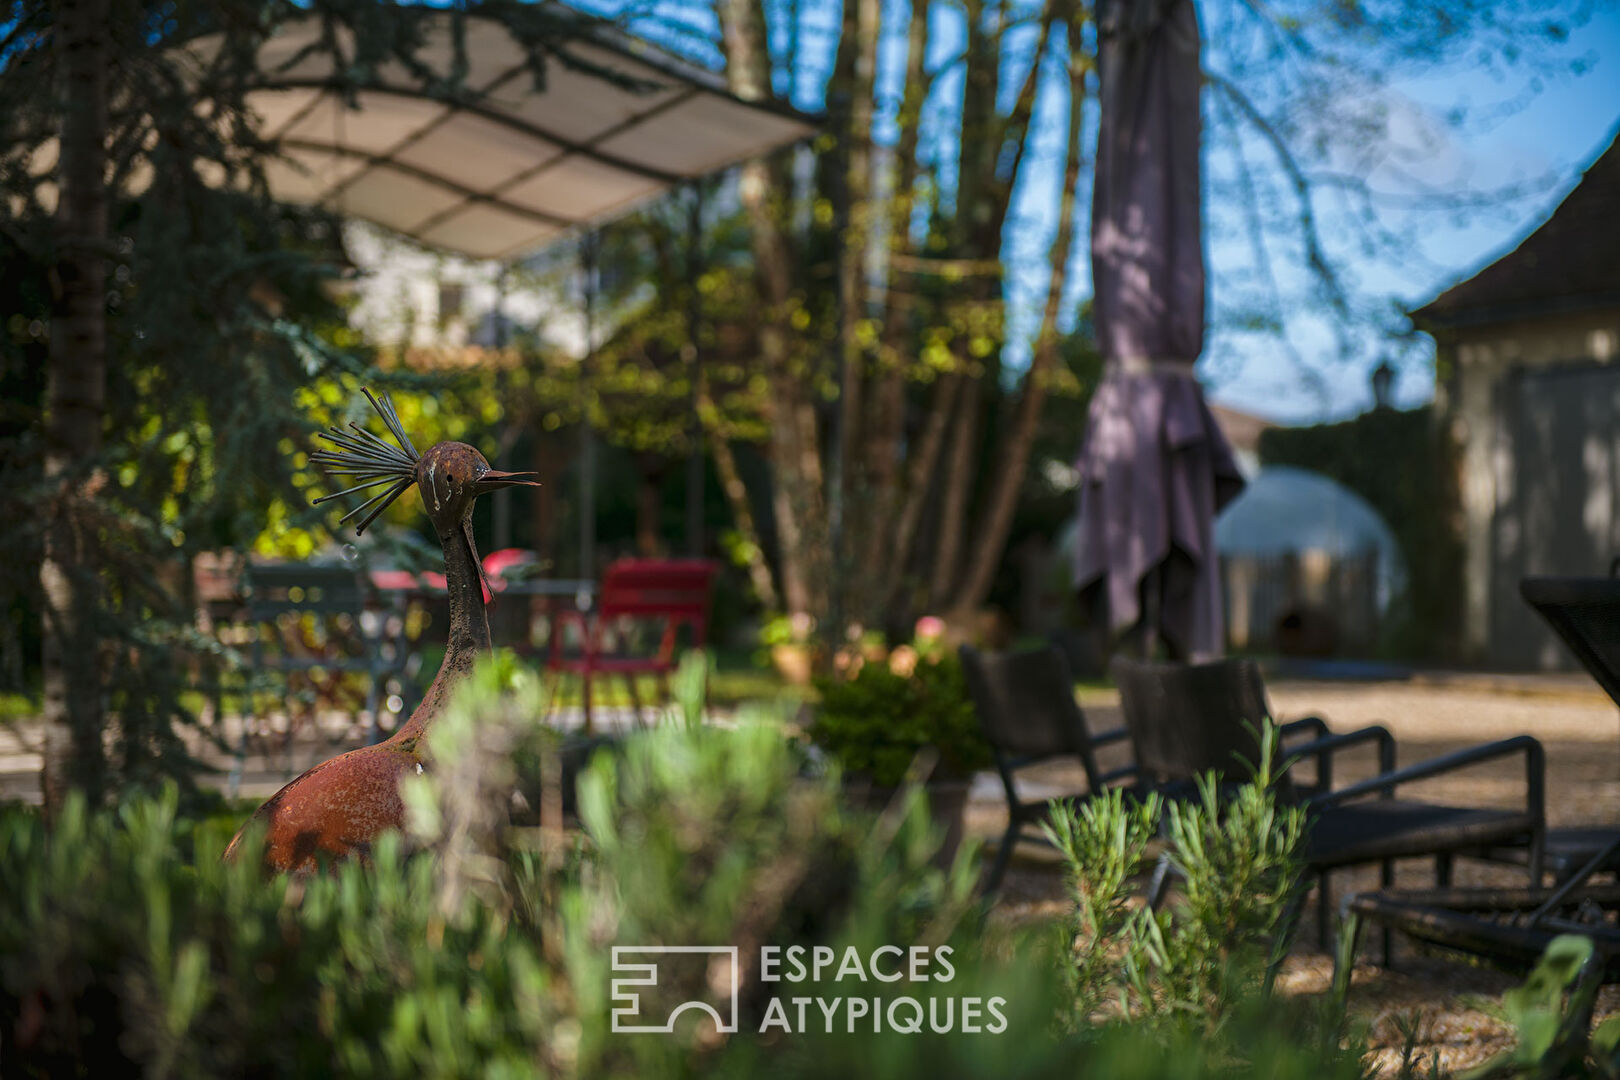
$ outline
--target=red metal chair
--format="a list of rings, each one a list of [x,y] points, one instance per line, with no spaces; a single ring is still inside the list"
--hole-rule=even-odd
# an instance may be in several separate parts
[[[532,566],[538,562],[538,557],[534,552],[517,548],[504,548],[489,553],[482,561],[489,588],[498,594],[506,589],[508,582],[508,573],[520,567]]]
[[[506,587],[508,570],[535,562],[536,556],[531,552],[515,548],[505,548],[490,553],[482,559],[486,581],[483,595],[486,605],[493,600],[492,592],[500,594]],[[444,591],[446,587],[445,574],[437,572],[425,572],[417,574],[404,570],[376,570],[371,573],[372,583],[376,588],[393,591]]]
[[[682,624],[690,628],[690,648],[705,647],[712,587],[718,567],[713,561],[692,559],[620,559],[606,568],[594,612],[560,609],[553,614],[548,669],[581,675],[585,730],[592,729],[592,680],[600,674],[623,676],[639,723],[643,711],[635,681],[638,674],[656,675],[663,697],[669,697],[667,677],[675,666],[678,635]],[[649,655],[608,649],[610,635],[622,646],[647,625],[662,626],[656,650]],[[577,627],[581,650],[575,654],[563,653],[563,640],[569,625]]]

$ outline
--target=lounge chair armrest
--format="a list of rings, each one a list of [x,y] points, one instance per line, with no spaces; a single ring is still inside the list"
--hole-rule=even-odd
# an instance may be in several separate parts
[[[1324,790],[1331,790],[1333,779],[1333,758],[1339,751],[1370,743],[1376,745],[1379,774],[1386,774],[1395,771],[1396,747],[1393,735],[1381,725],[1373,725],[1348,732],[1326,735],[1308,742],[1285,747],[1286,758],[1315,757],[1318,783]]]
[[[1090,741],[1093,746],[1102,746],[1126,740],[1129,736],[1129,728],[1121,726],[1090,737]]]
[[[1129,764],[1108,771],[1101,774],[1098,779],[1101,784],[1106,785],[1115,780],[1136,777],[1140,775],[1140,767],[1135,764]]]
[[[1544,819],[1545,795],[1545,756],[1541,743],[1532,736],[1522,735],[1469,748],[1392,771],[1310,799],[1307,805],[1313,808],[1336,804],[1368,794],[1392,792],[1397,785],[1442,775],[1475,764],[1521,753],[1525,756],[1527,792],[1526,807],[1538,820]]]
[[[1279,746],[1283,753],[1283,760],[1289,760],[1292,756],[1288,745],[1289,741],[1303,736],[1312,739],[1326,738],[1331,733],[1324,719],[1318,716],[1313,715],[1282,723],[1277,727]],[[1325,756],[1317,755],[1318,785],[1323,791],[1331,787],[1331,760]]]
[[[1322,738],[1331,734],[1330,729],[1323,718],[1316,716],[1309,716],[1280,724],[1278,728],[1280,737],[1286,740],[1302,733],[1309,733],[1315,738]]]

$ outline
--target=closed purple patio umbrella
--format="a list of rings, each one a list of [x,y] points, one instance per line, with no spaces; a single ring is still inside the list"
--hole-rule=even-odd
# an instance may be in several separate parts
[[[1079,461],[1080,491],[1077,587],[1106,606],[1108,629],[1117,634],[1139,626],[1149,647],[1156,636],[1175,658],[1202,659],[1220,655],[1224,639],[1214,515],[1244,487],[1241,475],[1192,373],[1204,336],[1205,278],[1201,229],[1199,28],[1192,0],[1110,0],[1099,5],[1101,115],[1092,212],[1094,319],[1106,372],[1093,398]]]

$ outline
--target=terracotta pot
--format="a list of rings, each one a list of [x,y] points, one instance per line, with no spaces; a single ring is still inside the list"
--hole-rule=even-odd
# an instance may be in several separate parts
[[[810,684],[814,667],[814,656],[812,647],[807,644],[777,644],[770,647],[770,654],[773,665],[777,671],[789,684],[797,686],[806,686]]]
[[[964,835],[965,810],[971,786],[971,779],[933,780],[923,786],[932,820],[946,830],[942,842],[932,861],[938,868],[948,868],[955,859]],[[847,778],[844,785],[846,795],[851,804],[880,813],[890,805],[901,789],[897,787],[875,786],[865,778]]]

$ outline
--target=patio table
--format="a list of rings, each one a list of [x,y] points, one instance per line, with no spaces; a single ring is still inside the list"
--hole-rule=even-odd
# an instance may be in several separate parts
[[[1519,583],[1522,598],[1545,619],[1584,668],[1616,704],[1620,707],[1620,577],[1527,577]]]

